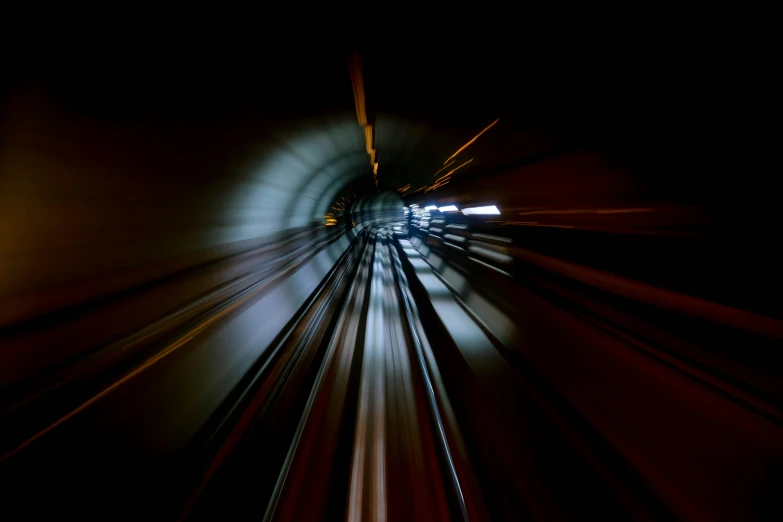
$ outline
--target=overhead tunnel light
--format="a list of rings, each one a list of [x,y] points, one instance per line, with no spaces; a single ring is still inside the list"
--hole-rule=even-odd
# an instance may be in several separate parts
[[[438,208],[438,207],[434,205],[430,205],[425,207],[425,210],[429,210],[429,211],[433,210],[437,210]]]
[[[453,205],[447,205],[449,206],[439,207],[438,210],[442,212],[452,212],[460,210],[455,206]]]
[[[486,206],[468,208],[464,208],[462,211],[464,215],[499,215],[500,213],[499,209],[494,205]]]

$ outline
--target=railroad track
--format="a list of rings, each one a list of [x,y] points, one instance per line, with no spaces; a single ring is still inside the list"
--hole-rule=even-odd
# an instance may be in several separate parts
[[[450,407],[439,383],[440,378],[404,274],[391,229],[371,229],[324,286],[274,361],[258,372],[234,406],[235,418],[225,423],[219,446],[180,517],[191,520],[209,519],[215,516],[261,515],[265,520],[312,520],[341,518],[351,520],[466,520],[479,511],[465,499],[465,484],[475,484],[460,445],[459,429],[446,410]]]
[[[32,515],[72,513],[88,518],[187,520],[241,519],[286,520],[438,520],[579,519],[586,513],[620,519],[671,518],[672,504],[648,487],[646,470],[631,463],[612,441],[612,431],[593,423],[593,414],[579,409],[581,396],[614,384],[610,363],[631,352],[618,342],[547,294],[525,294],[506,273],[501,280],[472,276],[471,287],[458,269],[425,259],[413,241],[397,237],[391,227],[375,227],[354,234],[335,252],[311,259],[253,296],[226,303],[163,353],[103,391],[77,412],[4,459],[0,473],[8,504],[23,506]],[[520,296],[515,324],[525,335],[519,344],[503,342],[503,322],[484,323],[467,302],[490,308],[470,293],[482,286]],[[778,429],[754,419],[762,435]],[[595,360],[604,348],[613,350],[614,358]],[[69,405],[81,395],[53,396]],[[594,405],[623,406],[623,402],[595,401]],[[568,382],[555,382],[563,372],[571,372]],[[569,387],[585,383],[577,395]],[[593,374],[606,376],[599,385]]]

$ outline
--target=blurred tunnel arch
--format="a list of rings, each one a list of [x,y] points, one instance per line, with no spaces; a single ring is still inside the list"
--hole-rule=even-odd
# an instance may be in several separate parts
[[[292,139],[282,138],[283,147],[261,157],[251,169],[255,182],[254,189],[244,193],[240,187],[238,195],[249,199],[243,205],[258,207],[260,211],[267,213],[269,226],[267,233],[307,226],[320,222],[335,196],[346,184],[361,175],[371,176],[370,169],[364,149],[364,137],[358,125],[347,117],[341,120],[321,122],[309,128],[305,126]]]
[[[324,215],[341,197],[351,201],[376,191],[364,130],[357,120],[346,55],[327,51],[292,57],[269,52],[258,60],[262,68],[249,67],[243,56],[221,56],[210,62],[195,52],[178,58],[178,66],[172,69],[168,58],[136,49],[139,59],[99,65],[84,54],[82,66],[40,62],[32,73],[22,70],[0,99],[0,266],[0,326],[7,326],[127,289],[191,267],[251,250],[324,225]],[[395,190],[411,182],[414,189],[430,181],[437,168],[473,130],[445,128],[430,120],[384,112],[376,104],[370,107],[381,190]],[[367,89],[370,104],[381,99],[376,84]]]
[[[351,113],[318,119],[304,119],[282,126],[260,119],[261,132],[250,130],[244,121],[234,128],[158,126],[123,127],[85,117],[51,98],[27,96],[6,102],[2,124],[3,143],[0,164],[0,235],[0,269],[4,275],[0,284],[0,324],[7,325],[117,291],[193,265],[249,250],[301,229],[322,226],[324,214],[342,189],[364,175],[371,186],[372,172],[364,146],[364,134]]]

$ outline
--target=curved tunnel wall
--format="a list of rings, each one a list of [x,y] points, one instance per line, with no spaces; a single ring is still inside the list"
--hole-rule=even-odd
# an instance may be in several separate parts
[[[0,326],[6,326],[73,304],[110,294],[188,267],[260,247],[291,235],[291,231],[322,226],[322,217],[341,187],[369,172],[362,131],[352,115],[281,125],[262,116],[250,116],[214,123],[139,121],[117,124],[74,112],[51,97],[27,95],[10,100],[4,108],[0,133],[0,291]]]

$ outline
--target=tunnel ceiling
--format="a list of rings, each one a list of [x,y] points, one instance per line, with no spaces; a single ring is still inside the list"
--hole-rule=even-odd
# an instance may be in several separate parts
[[[172,260],[213,259],[273,242],[297,228],[323,222],[325,211],[386,189],[404,191],[407,201],[448,199],[491,184],[497,189],[486,198],[511,193],[543,205],[596,204],[592,197],[623,189],[618,182],[643,179],[623,172],[609,179],[607,165],[582,162],[525,171],[508,168],[585,145],[623,151],[612,158],[647,168],[645,180],[667,199],[679,191],[688,205],[701,201],[732,202],[726,215],[733,220],[738,199],[757,228],[777,207],[767,201],[775,192],[754,193],[748,176],[763,176],[770,170],[752,167],[753,155],[769,138],[756,139],[761,126],[739,125],[706,94],[727,85],[723,60],[716,76],[694,55],[683,54],[674,42],[664,53],[658,40],[650,40],[657,56],[614,40],[601,50],[588,39],[567,45],[565,52],[553,53],[553,38],[507,46],[407,48],[360,52],[366,114],[373,125],[377,188],[364,129],[360,125],[348,62],[351,55],[314,42],[262,41],[254,31],[233,39],[171,37],[166,43],[138,34],[119,45],[106,38],[86,40],[81,49],[70,45],[71,38],[43,47],[40,56],[13,52],[0,85],[0,273],[0,296],[28,295],[31,306],[51,301],[44,292],[68,284],[84,300],[82,280],[123,274]],[[123,287],[125,274],[106,286],[95,286],[95,295]],[[422,193],[453,170],[449,186]],[[488,174],[502,172],[502,184]],[[734,183],[738,172],[746,183]]]
[[[87,53],[54,58],[44,65],[24,67],[17,76],[26,86],[45,85],[41,95],[56,98],[70,111],[123,129],[181,150],[183,155],[198,148],[198,168],[171,175],[195,187],[202,186],[225,192],[231,207],[253,213],[253,229],[231,236],[232,241],[318,221],[336,203],[345,204],[375,190],[372,159],[367,154],[364,130],[359,123],[348,63],[352,53],[312,48],[305,53],[279,52],[273,48],[254,54],[226,45],[197,48],[190,43],[175,46],[118,49],[111,62]],[[627,115],[616,95],[632,96],[634,86],[645,80],[629,67],[619,76],[593,56],[577,56],[577,49],[568,60],[538,57],[527,49],[477,50],[446,49],[370,51],[360,53],[367,116],[373,127],[378,189],[397,190],[408,197],[443,185],[443,181],[474,176],[586,136],[599,141],[603,134],[633,135],[627,123],[639,114]],[[650,100],[648,114],[660,109],[661,100]],[[28,112],[35,101],[23,105]]]
[[[202,48],[186,44],[142,49],[135,45],[117,49],[112,62],[86,52],[64,60],[52,59],[43,66],[24,70],[18,76],[28,86],[43,86],[41,95],[57,99],[72,114],[87,115],[94,122],[123,127],[123,131],[186,150],[198,149],[200,168],[181,175],[194,185],[210,185],[229,192],[232,208],[250,208],[269,231],[301,226],[318,219],[336,202],[353,200],[375,190],[372,162],[366,152],[364,130],[358,121],[349,68],[350,53],[327,50],[276,54],[269,50],[252,57],[229,46]],[[496,89],[514,75],[503,64],[486,58],[403,52],[392,54],[369,52],[360,54],[367,113],[373,127],[379,190],[398,190],[406,195],[436,184],[437,179],[458,166],[455,176],[476,171],[502,157],[503,136],[521,132],[534,137],[527,127],[533,113],[525,113],[526,125],[521,127],[508,110],[517,106]],[[496,125],[444,167],[455,151],[500,117]],[[472,71],[455,78],[441,75],[444,69]],[[39,103],[33,99],[25,105],[27,111]],[[253,234],[264,234],[264,226],[254,228]],[[506,84],[503,92],[514,90]]]

